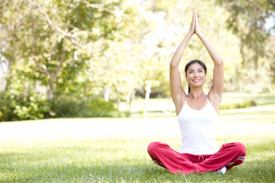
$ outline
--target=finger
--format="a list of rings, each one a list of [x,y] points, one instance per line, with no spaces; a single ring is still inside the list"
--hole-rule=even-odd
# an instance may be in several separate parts
[[[196,11],[195,20],[196,24],[198,24],[197,12]]]
[[[196,22],[197,18],[197,11],[195,9],[194,13],[194,17],[196,18],[194,18]]]
[[[196,9],[193,13],[193,15],[192,20],[195,21],[196,19]]]

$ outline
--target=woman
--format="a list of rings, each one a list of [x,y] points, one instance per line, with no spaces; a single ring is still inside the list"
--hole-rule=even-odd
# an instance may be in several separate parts
[[[224,144],[219,150],[214,135],[213,126],[217,120],[219,110],[219,106],[222,99],[224,76],[223,62],[220,56],[211,45],[202,33],[199,27],[196,11],[194,11],[189,31],[177,49],[170,63],[170,84],[173,102],[174,102],[178,121],[181,130],[182,140],[181,146],[179,152],[172,149],[165,143],[157,142],[152,142],[148,147],[148,152],[154,162],[159,165],[167,169],[173,173],[178,173],[187,174],[196,172],[199,174],[206,172],[215,171],[216,173],[223,174],[234,166],[241,164],[245,160],[246,152],[244,145],[238,142]],[[209,93],[205,94],[203,90],[203,85],[206,79],[206,75],[207,69],[203,62],[196,60],[192,60],[186,65],[185,70],[186,81],[188,82],[188,94],[186,94],[181,85],[181,81],[179,68],[179,64],[184,51],[189,41],[194,33],[198,36],[207,50],[214,64],[213,83]]]

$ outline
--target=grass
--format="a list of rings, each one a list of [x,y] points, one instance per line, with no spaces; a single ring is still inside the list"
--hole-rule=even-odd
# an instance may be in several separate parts
[[[185,175],[173,175],[164,169],[153,164],[148,156],[146,152],[146,146],[154,139],[115,139],[93,140],[75,140],[51,142],[42,142],[29,144],[13,145],[5,145],[5,152],[1,152],[1,181],[4,182],[149,182],[244,182],[273,182],[275,177],[275,166],[274,137],[263,137],[256,140],[248,138],[242,140],[247,148],[247,161],[241,165],[232,169],[227,175],[216,175],[212,173],[207,173],[200,175],[195,174]],[[173,146],[177,146],[178,139],[166,139],[166,142]],[[226,140],[219,137],[219,142]],[[3,145],[0,150],[3,151]]]
[[[262,107],[275,104],[275,93],[250,94],[248,93],[224,93],[223,95],[223,99],[221,104],[221,108],[228,109],[230,109],[238,107],[238,106],[242,107],[249,107],[255,105],[249,103],[253,102],[251,103],[256,102],[256,105],[258,105]],[[147,116],[174,116],[175,114],[175,108],[171,98],[166,98],[162,99],[150,99],[148,102],[147,110],[148,108]],[[140,98],[135,100],[132,103],[131,112],[131,116],[134,117],[141,117],[143,113],[144,108],[145,100]],[[126,110],[126,104],[125,102],[121,102],[119,108],[122,112]]]
[[[147,145],[151,142],[156,140],[168,143],[173,149],[178,149],[180,144],[180,135],[174,117],[110,119],[103,118],[83,119],[60,119],[4,123],[0,123],[0,182],[69,182],[134,182],[172,182],[225,182],[275,182],[275,104],[268,101],[275,101],[275,96],[268,96],[267,99],[261,99],[262,103],[255,107],[244,109],[221,111],[217,134],[217,141],[219,145],[227,142],[238,141],[242,142],[247,147],[247,159],[242,165],[235,167],[224,175],[216,175],[212,173],[181,175],[174,175],[153,163],[147,153]]]

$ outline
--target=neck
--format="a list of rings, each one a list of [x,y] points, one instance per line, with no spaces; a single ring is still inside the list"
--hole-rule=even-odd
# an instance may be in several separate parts
[[[189,92],[188,97],[190,97],[196,100],[200,99],[200,98],[205,96],[204,91],[201,89],[191,89],[190,94]]]

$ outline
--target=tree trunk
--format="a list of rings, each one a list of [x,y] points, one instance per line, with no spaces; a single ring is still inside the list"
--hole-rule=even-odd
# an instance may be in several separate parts
[[[149,81],[145,89],[146,90],[145,101],[143,113],[143,115],[146,115],[147,113],[148,104],[151,91],[151,81]]]
[[[10,73],[12,73],[12,71],[11,71],[13,67],[12,68],[12,64],[9,60],[7,66],[7,70],[5,74],[4,69],[3,70],[3,77],[5,81],[5,86],[4,84],[3,90],[4,92],[8,92],[9,88],[10,84],[11,86],[12,80],[12,76],[11,78]],[[2,64],[2,59],[1,61],[1,66]],[[13,57],[12,59],[14,59]]]
[[[136,90],[135,89],[131,89],[129,93],[127,94],[126,103],[126,108],[127,116],[130,117],[131,113],[131,104],[136,92]]]
[[[47,93],[47,99],[50,100],[53,98],[54,83],[57,78],[59,73],[60,73],[62,66],[65,60],[65,53],[63,50],[61,57],[60,56],[60,61],[57,68],[55,73],[54,74],[50,74],[50,81]],[[48,73],[49,75],[49,72]]]
[[[107,103],[109,100],[109,89],[108,85],[105,85],[105,89],[104,98]]]
[[[116,89],[117,99],[117,108],[119,111],[120,99],[120,94],[118,90],[119,89]]]
[[[54,80],[51,76],[50,81],[47,91],[47,100],[51,100],[53,97],[53,90]]]

